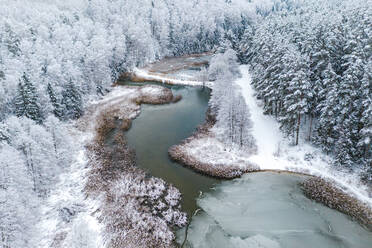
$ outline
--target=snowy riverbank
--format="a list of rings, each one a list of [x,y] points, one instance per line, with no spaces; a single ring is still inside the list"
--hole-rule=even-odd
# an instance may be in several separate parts
[[[41,247],[98,247],[146,247],[153,246],[162,247],[173,247],[175,237],[173,233],[174,226],[182,226],[186,224],[186,215],[180,211],[180,194],[178,190],[164,181],[147,175],[135,165],[135,154],[126,144],[123,132],[129,128],[131,120],[139,115],[141,103],[156,104],[163,104],[172,102],[175,98],[170,90],[162,86],[147,85],[143,86],[117,86],[101,100],[91,102],[85,114],[76,124],[78,130],[76,136],[81,148],[76,154],[76,161],[66,173],[62,175],[60,182],[49,198],[44,208],[44,218],[39,225],[41,230],[46,230],[38,237]],[[107,139],[116,128],[120,128],[109,143]]]
[[[216,178],[229,179],[238,177],[245,173],[250,172],[258,171],[259,167],[253,164],[249,160],[249,155],[244,151],[228,147],[216,137],[215,118],[208,113],[207,114],[206,122],[201,126],[197,130],[192,136],[186,139],[180,144],[175,145],[169,148],[168,152],[170,157],[174,160],[202,174]]]
[[[201,54],[195,54],[186,56],[167,58],[163,59],[160,61],[153,63],[141,68],[136,68],[130,73],[129,73],[124,77],[136,82],[155,82],[164,83],[172,85],[199,86],[211,87],[213,84],[212,82],[208,81],[207,76],[201,69],[206,66],[211,58],[212,53],[203,53]],[[194,67],[194,70],[189,69]]]
[[[292,145],[292,142],[285,137],[280,130],[277,121],[272,117],[264,115],[259,101],[255,99],[255,93],[251,85],[251,79],[248,66],[241,66],[242,77],[236,83],[241,87],[242,93],[250,110],[253,123],[252,133],[256,140],[258,152],[249,158],[251,162],[255,163],[263,170],[277,170],[298,172],[320,177],[335,182],[337,187],[341,188],[349,194],[366,203],[372,207],[372,199],[369,195],[367,186],[363,185],[358,175],[338,170],[331,165],[331,157],[327,156],[320,150],[308,143],[303,139],[300,140],[300,144],[296,146]]]
[[[251,79],[248,66],[240,66],[242,77],[235,81],[240,88],[251,114],[251,119],[253,123],[252,134],[256,141],[257,148],[257,152],[252,154],[229,148],[217,139],[214,134],[219,131],[212,125],[208,126],[207,130],[203,129],[198,131],[191,137],[187,139],[181,144],[173,146],[169,151],[171,157],[176,160],[202,173],[218,177],[230,178],[237,177],[245,172],[254,171],[285,171],[310,175],[321,178],[335,189],[328,187],[328,193],[335,190],[346,193],[345,195],[349,197],[348,201],[360,201],[359,210],[343,209],[334,205],[333,207],[352,216],[357,215],[357,211],[364,211],[363,218],[367,218],[366,223],[372,224],[372,200],[369,194],[367,186],[361,182],[359,175],[336,169],[331,164],[331,158],[315,147],[301,139],[298,146],[292,145],[291,141],[283,135],[276,120],[270,116],[264,115],[259,101],[255,99],[255,93],[251,86]],[[331,204],[325,203],[325,198],[319,197],[312,197],[315,199],[321,201],[331,207]],[[335,203],[339,199],[334,199]],[[307,192],[309,196],[312,193]]]
[[[195,80],[180,79],[175,77],[173,77],[163,73],[159,73],[151,72],[145,69],[141,69],[137,68],[133,70],[133,75],[131,76],[131,80],[139,82],[148,82],[146,81],[154,82],[167,83],[165,84],[177,85],[198,86],[202,86],[211,87],[212,83],[210,82],[203,82]]]
[[[95,137],[88,147],[88,162],[89,170],[85,191],[90,198],[101,198],[100,205],[97,215],[104,228],[103,234],[106,244],[110,247],[173,247],[175,238],[173,231],[175,227],[180,227],[186,225],[186,215],[180,209],[181,195],[177,189],[161,179],[150,176],[136,166],[135,153],[127,144],[123,131],[127,130],[130,125],[130,121],[138,115],[141,103],[154,104],[163,104],[173,102],[174,98],[171,90],[162,86],[147,85],[143,86],[118,86],[119,90],[106,98],[104,103],[98,101],[96,110],[97,116],[93,121],[97,124],[95,128]]]

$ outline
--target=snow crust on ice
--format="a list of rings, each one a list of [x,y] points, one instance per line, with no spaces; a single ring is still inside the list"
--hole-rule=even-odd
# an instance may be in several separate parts
[[[350,174],[350,172],[344,172],[334,168],[331,164],[332,158],[323,153],[321,150],[306,142],[302,138],[299,145],[295,146],[291,145],[291,141],[284,137],[279,128],[279,123],[273,117],[263,114],[262,104],[255,97],[255,92],[251,84],[252,81],[248,66],[242,65],[240,69],[242,76],[236,82],[241,88],[242,93],[249,108],[251,113],[251,117],[253,124],[252,133],[256,141],[258,150],[256,154],[252,155],[249,160],[257,165],[264,170],[280,170],[304,173],[324,178],[336,182],[338,187],[372,207],[372,198],[369,196],[367,187],[362,184],[357,174]]]
[[[244,174],[241,178],[223,182],[211,191],[198,199],[198,204],[203,210],[194,216],[188,230],[186,247],[221,248],[229,247],[234,248],[246,247],[253,248],[274,248],[299,247],[303,248],[324,247],[340,247],[369,248],[372,240],[370,232],[343,214],[306,198],[298,184],[303,180],[305,176],[283,173],[263,172],[263,173]],[[185,230],[180,230],[178,242],[183,242]]]

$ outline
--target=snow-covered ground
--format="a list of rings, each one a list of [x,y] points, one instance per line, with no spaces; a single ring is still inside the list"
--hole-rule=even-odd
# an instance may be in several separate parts
[[[238,177],[247,172],[257,171],[258,167],[250,162],[249,157],[255,150],[243,150],[236,146],[228,146],[217,138],[219,130],[218,128],[210,126],[206,124],[208,131],[198,131],[192,136],[186,139],[180,144],[172,146],[168,151],[171,158],[199,172],[213,177],[229,179]]]
[[[210,164],[216,166],[222,165],[225,166],[231,166],[244,169],[249,162],[249,158],[244,156],[244,152],[238,149],[231,148],[227,148],[225,144],[218,140],[213,134],[214,130],[212,129],[212,135],[208,135],[202,136],[196,139],[191,140],[191,142],[184,145],[184,147],[188,152],[189,155],[200,159],[201,162]]]
[[[47,198],[41,210],[42,214],[42,218],[36,227],[39,235],[35,238],[35,242],[38,246],[47,248],[52,247],[83,247],[96,248],[103,247],[103,241],[101,238],[101,229],[102,227],[93,214],[99,206],[97,200],[86,198],[83,191],[86,179],[86,173],[88,171],[84,145],[91,139],[90,133],[85,133],[79,132],[72,128],[74,132],[72,135],[75,141],[76,147],[75,157],[73,164],[61,175],[59,181],[56,185],[49,198]]]
[[[258,150],[256,154],[251,156],[249,160],[257,165],[264,170],[278,170],[300,172],[321,177],[336,182],[338,186],[348,193],[356,197],[360,200],[368,204],[372,207],[372,200],[369,196],[367,187],[360,182],[358,175],[340,171],[335,169],[331,164],[331,157],[324,154],[321,150],[302,140],[299,145],[295,146],[291,145],[292,142],[285,137],[280,130],[278,122],[272,117],[263,114],[263,110],[259,101],[255,97],[255,92],[251,85],[251,79],[248,66],[244,65],[240,67],[242,77],[235,82],[241,87],[242,93],[250,110],[253,124],[252,132],[256,142]]]
[[[208,64],[212,56],[212,53],[206,53],[204,54],[198,54],[180,57],[166,58],[155,63],[153,63],[141,68],[136,68],[132,71],[134,78],[145,81],[152,81],[170,84],[173,85],[201,86],[211,87],[213,83],[207,80],[207,75],[200,74],[200,70],[207,64]]]
[[[184,77],[181,75],[177,75],[177,79],[175,76],[168,75],[163,73],[156,73],[148,71],[146,68],[138,69],[140,68],[134,68],[133,72],[135,76],[136,77],[140,78],[146,81],[152,81],[165,83],[175,85],[199,86],[202,86],[211,87],[212,83],[208,81],[203,83],[203,82],[197,80],[193,80],[181,79]],[[186,77],[190,78],[190,75]]]

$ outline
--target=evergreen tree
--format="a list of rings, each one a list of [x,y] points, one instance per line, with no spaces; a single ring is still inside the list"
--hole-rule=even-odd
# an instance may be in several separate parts
[[[330,63],[324,73],[324,79],[323,83],[324,87],[322,89],[319,93],[319,99],[325,99],[321,101],[317,108],[317,112],[321,113],[320,114],[319,118],[319,124],[317,128],[317,134],[315,138],[316,142],[328,153],[332,150],[335,144],[337,137],[334,128],[337,122],[337,118],[339,111],[340,113],[338,102],[338,91],[339,83],[340,79],[333,70]]]
[[[47,87],[47,91],[50,101],[52,104],[53,108],[53,112],[56,117],[61,118],[63,117],[63,112],[62,107],[59,101],[56,96],[54,91],[50,83],[48,83]]]
[[[307,113],[307,94],[309,90],[310,83],[308,77],[308,69],[306,61],[300,57],[298,52],[294,49],[292,53],[288,55],[290,56],[286,62],[287,67],[288,67],[286,79],[288,80],[285,89],[286,94],[284,100],[283,106],[284,110],[281,114],[280,121],[282,129],[295,137],[295,145],[297,145],[299,140],[299,133],[301,125],[301,119],[303,115]]]
[[[361,85],[362,92],[361,96],[362,100],[362,112],[360,121],[362,127],[360,131],[361,138],[358,143],[358,147],[363,153],[363,159],[366,164],[372,165],[372,147],[371,145],[372,141],[372,96],[371,98],[372,92],[372,60],[365,67],[364,74]]]
[[[65,112],[64,113],[65,118],[77,119],[78,118],[82,115],[83,111],[82,100],[81,95],[78,89],[74,85],[72,80],[70,78],[70,80],[62,94],[62,104],[64,107]]]
[[[42,117],[41,113],[40,108],[37,102],[37,95],[35,86],[31,83],[26,73],[24,73],[22,77],[19,81],[17,95],[15,99],[15,113],[18,117],[23,116],[24,116],[33,120],[39,123],[43,122],[42,121]]]
[[[353,57],[355,56],[350,56],[350,59],[354,61],[348,65],[348,69],[344,72],[338,92],[338,104],[340,111],[337,117],[337,121],[336,130],[340,138],[336,145],[336,155],[339,161],[344,164],[349,165],[353,162],[357,162],[362,156],[362,151],[356,148],[361,139],[360,132],[363,124],[360,121],[362,117],[362,110],[361,106],[362,104],[360,92],[361,86],[361,82],[363,78],[363,68],[362,61]],[[344,155],[348,153],[348,157]]]

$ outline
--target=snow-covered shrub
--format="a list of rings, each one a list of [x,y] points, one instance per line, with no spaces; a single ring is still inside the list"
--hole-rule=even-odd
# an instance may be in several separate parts
[[[175,238],[171,228],[184,226],[186,223],[186,215],[180,209],[180,194],[178,190],[172,186],[166,184],[163,180],[153,177],[147,178],[145,174],[138,170],[136,170],[123,176],[111,186],[107,201],[104,205],[101,214],[108,229],[106,232],[107,240],[115,247],[167,247],[171,246]]]

